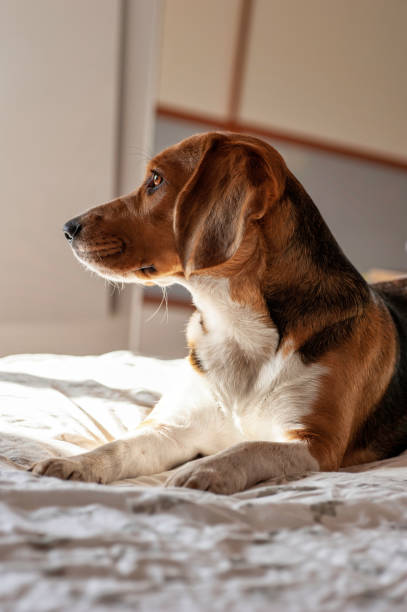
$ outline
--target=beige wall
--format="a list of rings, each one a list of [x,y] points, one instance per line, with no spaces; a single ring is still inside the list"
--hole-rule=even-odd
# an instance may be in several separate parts
[[[109,0],[81,2],[39,0],[35,2],[7,0],[1,3],[0,21],[2,46],[8,52],[0,54],[2,143],[0,168],[3,229],[8,228],[0,243],[2,265],[0,286],[4,289],[1,300],[1,320],[24,319],[35,321],[64,316],[102,316],[105,312],[106,302],[103,284],[91,279],[80,273],[63,238],[61,230],[64,222],[85,208],[112,196],[114,184],[114,169],[117,71],[118,64],[119,2]]]
[[[253,11],[244,76],[239,120],[335,144],[364,149],[373,153],[407,159],[407,70],[407,2],[403,0],[253,0]],[[238,33],[240,1],[224,0],[166,0],[161,67],[160,103],[186,110],[223,118],[227,113],[233,55]]]
[[[407,67],[407,1],[397,0],[256,0],[241,112],[242,120],[268,124],[282,129],[347,145],[359,146],[374,151],[407,158]]]
[[[164,9],[159,98],[159,102],[186,109],[191,109],[206,114],[222,117],[226,115],[228,109],[231,74],[236,42],[236,32],[238,27],[240,0],[165,0]]]

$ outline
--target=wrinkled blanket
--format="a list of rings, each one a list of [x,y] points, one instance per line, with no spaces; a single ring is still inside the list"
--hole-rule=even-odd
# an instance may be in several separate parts
[[[407,610],[407,454],[386,461],[363,465],[336,473],[318,473],[288,482],[272,481],[228,498],[190,490],[165,489],[159,486],[165,475],[124,480],[109,486],[69,482],[35,477],[24,469],[34,461],[57,454],[66,455],[94,447],[119,436],[138,424],[166,388],[177,383],[181,362],[146,359],[123,351],[97,357],[73,357],[49,355],[15,356],[0,359],[0,610],[11,612],[117,610],[233,611],[296,610],[300,611]]]

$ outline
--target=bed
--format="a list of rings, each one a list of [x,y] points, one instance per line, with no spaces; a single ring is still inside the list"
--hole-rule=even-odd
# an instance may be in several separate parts
[[[126,433],[144,418],[165,389],[176,383],[181,371],[181,361],[162,361],[137,356],[129,352],[116,352],[96,357],[78,357],[54,355],[18,355],[0,359],[0,610],[13,612],[114,610],[219,611],[239,610],[370,611],[407,610],[407,452],[395,458],[333,473],[314,473],[289,481],[269,481],[241,494],[228,497],[184,489],[167,489],[161,486],[166,474],[119,481],[107,486],[36,477],[24,469],[33,462],[56,454],[67,455],[89,449]]]

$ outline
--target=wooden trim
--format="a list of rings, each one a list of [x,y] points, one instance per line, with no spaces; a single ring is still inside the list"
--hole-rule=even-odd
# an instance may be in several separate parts
[[[244,132],[265,138],[274,139],[306,148],[378,164],[407,171],[407,159],[400,158],[361,148],[339,144],[326,140],[252,123],[243,122],[226,118],[222,119],[160,104],[156,108],[157,116],[200,125],[209,129],[216,129],[235,132]]]
[[[190,311],[194,310],[194,305],[190,302],[175,298],[170,298],[169,296],[168,301],[168,305],[172,307],[182,308]],[[143,297],[143,302],[149,304],[153,304],[157,306],[162,302],[162,296],[145,295],[145,293]]]
[[[240,15],[232,73],[232,77],[230,85],[230,90],[228,116],[232,121],[237,120],[238,115],[240,110],[241,96],[243,84],[243,80],[248,48],[251,23],[253,11],[253,0],[241,0]]]
[[[195,123],[202,126],[214,129],[215,128],[233,131],[233,126],[236,122],[230,122],[226,117],[221,119],[205,114],[192,112],[187,110],[165,105],[160,103],[156,107],[156,116],[178,120],[184,122],[188,122]]]

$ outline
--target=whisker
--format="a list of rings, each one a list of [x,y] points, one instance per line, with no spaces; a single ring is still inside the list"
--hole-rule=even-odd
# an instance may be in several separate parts
[[[166,318],[166,323],[168,323],[169,316],[168,311],[168,296],[167,289],[166,287],[162,287],[163,298],[164,300],[165,308],[161,321],[162,323]]]
[[[163,292],[162,298],[159,305],[152,315],[151,315],[147,318],[146,322],[150,322],[160,310],[163,303],[166,302],[166,292],[164,292],[164,288],[162,288],[162,294]]]

